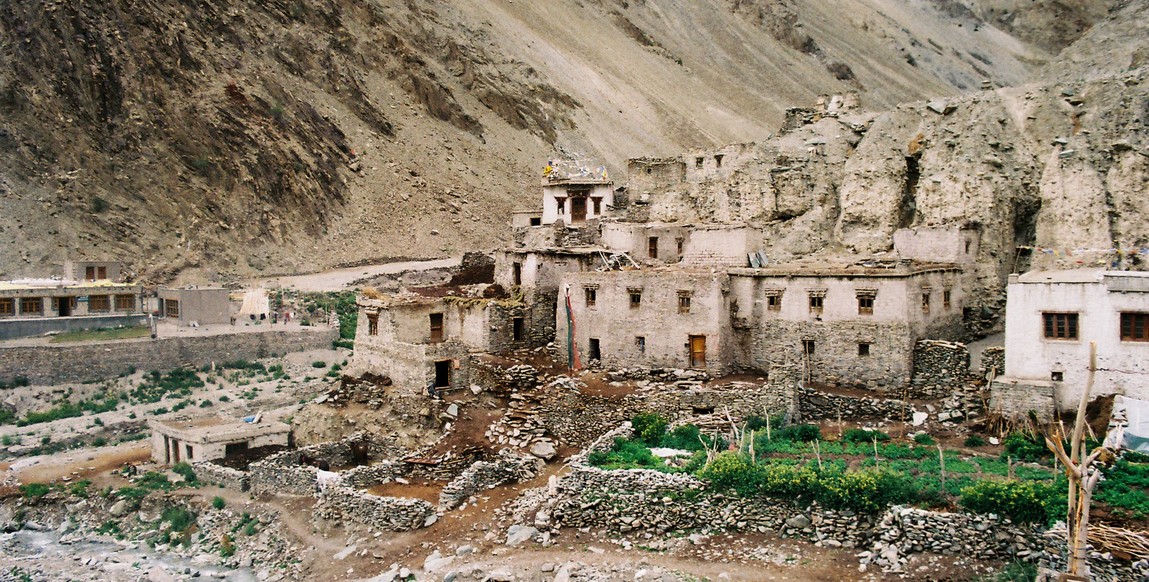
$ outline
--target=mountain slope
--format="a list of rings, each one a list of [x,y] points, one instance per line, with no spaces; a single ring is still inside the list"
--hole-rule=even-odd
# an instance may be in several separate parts
[[[887,109],[900,102],[967,91],[987,80],[999,86],[1020,83],[1067,41],[1038,38],[1026,1],[984,0],[967,8],[950,0],[709,0],[592,0],[443,2],[439,1],[149,0],[50,2],[15,0],[0,5],[0,260],[0,276],[44,274],[66,257],[123,257],[144,280],[228,280],[254,272],[295,272],[375,258],[432,256],[497,245],[511,208],[535,205],[538,169],[549,156],[584,156],[607,163],[617,177],[625,158],[762,139],[777,130],[787,107],[809,104],[822,94],[856,92],[868,109]],[[1105,14],[1112,2],[1094,1],[1066,11],[1077,35]]]

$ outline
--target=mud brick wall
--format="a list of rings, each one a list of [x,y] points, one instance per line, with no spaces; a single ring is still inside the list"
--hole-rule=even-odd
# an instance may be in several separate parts
[[[48,385],[69,382],[96,381],[115,377],[133,370],[168,370],[180,367],[195,367],[231,360],[251,360],[300,351],[329,348],[338,335],[338,328],[318,327],[299,331],[274,331],[219,335],[130,340],[72,345],[55,345],[0,348],[0,380],[6,381],[18,376],[25,376],[34,384]]]

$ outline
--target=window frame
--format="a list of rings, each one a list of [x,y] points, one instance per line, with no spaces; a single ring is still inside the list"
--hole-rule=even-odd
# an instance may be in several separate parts
[[[136,302],[135,301],[135,295],[131,294],[125,294],[122,293],[113,295],[113,310],[119,312],[131,312],[135,311]]]
[[[16,314],[16,299],[12,297],[0,297],[0,317],[14,317]]]
[[[1121,342],[1138,343],[1149,343],[1149,312],[1120,312],[1119,317],[1119,338]],[[1137,324],[1140,323],[1140,336],[1137,332]]]
[[[597,286],[584,286],[584,303],[586,308],[594,308],[597,304]]]
[[[689,314],[691,311],[691,301],[693,293],[689,291],[683,291],[679,290],[677,294],[678,301],[677,306],[677,312],[680,314]]]
[[[31,314],[44,315],[44,303],[42,297],[21,297],[19,301],[20,314]],[[27,306],[32,306],[32,309],[28,309]]]
[[[88,300],[88,311],[91,313],[104,313],[111,312],[111,300],[109,295],[89,295]]]
[[[445,341],[445,319],[444,314],[440,312],[441,313],[432,313],[428,314],[429,329],[430,337],[429,341],[432,343],[439,343]]]
[[[1041,311],[1042,339],[1049,341],[1056,341],[1075,342],[1080,340],[1080,318],[1078,312],[1051,311]],[[1065,329],[1062,335],[1060,328]]]

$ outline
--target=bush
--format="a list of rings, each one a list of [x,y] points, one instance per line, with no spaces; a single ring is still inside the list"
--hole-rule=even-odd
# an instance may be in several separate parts
[[[28,483],[30,484],[20,485],[19,489],[24,497],[28,499],[38,499],[48,494],[50,490],[50,486],[48,484],[40,483]]]
[[[984,438],[979,435],[970,435],[965,439],[963,444],[965,447],[972,448],[985,446],[986,442]]]
[[[226,502],[223,498],[219,496],[214,496],[211,503],[213,508],[220,510],[226,506]]]
[[[588,461],[591,465],[611,469],[622,469],[639,468],[669,470],[663,461],[653,455],[645,444],[637,441],[616,438],[612,450],[605,452],[600,451],[592,453],[588,456]]]
[[[862,443],[869,443],[875,440],[879,442],[889,441],[891,437],[886,433],[879,431],[870,431],[859,428],[845,430],[840,440],[847,442]]]
[[[824,472],[820,474],[817,500],[825,506],[836,509],[846,509],[866,513],[873,513],[883,509],[889,505],[899,503],[912,503],[918,499],[917,491],[912,480],[907,476],[882,469],[869,469],[860,471],[840,473],[836,472]]]
[[[197,476],[190,464],[186,462],[179,462],[172,467],[173,472],[183,477],[185,482],[188,484],[195,484],[197,481]]]
[[[771,438],[774,440],[797,442],[811,442],[821,440],[821,434],[819,425],[809,424],[802,424],[783,427],[776,430],[772,430]]]
[[[225,534],[221,537],[220,548],[220,553],[221,557],[226,558],[233,556],[236,551],[236,547],[229,534]]]
[[[926,446],[932,446],[936,444],[936,440],[931,436],[927,433],[923,432],[915,435],[913,439],[915,443]]]
[[[961,489],[960,504],[965,508],[978,513],[995,513],[1020,523],[1043,522],[1048,514],[1048,507],[1055,497],[1050,485],[1042,483],[1025,481],[1001,481],[983,480]]]
[[[313,368],[324,368],[327,366],[326,362],[322,361],[313,361],[311,365],[312,365]]]
[[[197,517],[195,513],[184,507],[173,506],[164,509],[161,515],[161,521],[170,523],[172,531],[182,532],[190,528],[195,522]]]
[[[641,413],[632,418],[632,424],[635,438],[649,446],[658,446],[666,432],[668,421],[664,418],[656,414],[650,413]]]
[[[731,489],[743,495],[752,495],[759,492],[763,474],[762,467],[753,464],[745,457],[734,452],[728,451],[719,454],[701,472],[698,476],[711,482],[712,486],[719,490],[727,490]]]
[[[1015,460],[1035,462],[1044,459],[1052,454],[1046,447],[1043,442],[1038,442],[1035,437],[1021,433],[1015,432],[1009,434],[1004,441],[1003,457],[1009,457]]]

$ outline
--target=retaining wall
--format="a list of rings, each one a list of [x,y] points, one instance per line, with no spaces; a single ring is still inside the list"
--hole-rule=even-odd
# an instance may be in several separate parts
[[[299,331],[273,331],[150,339],[126,340],[68,345],[0,347],[0,368],[6,377],[25,376],[34,384],[50,385],[59,383],[92,381],[115,377],[133,370],[167,370],[187,366],[194,367],[231,360],[253,360],[292,352],[329,348],[338,334],[338,328],[317,327]]]
[[[314,514],[317,518],[342,521],[349,520],[383,531],[407,531],[427,526],[437,514],[434,506],[427,501],[409,498],[381,497],[367,494],[362,491],[343,486],[331,486],[323,490],[319,495]]]
[[[212,483],[225,488],[240,491],[248,491],[250,485],[248,474],[239,470],[218,465],[209,461],[193,463],[192,467],[198,480]]]
[[[474,463],[441,490],[439,498],[439,509],[443,511],[454,509],[476,493],[511,481],[520,482],[533,478],[543,466],[543,461],[532,456],[518,455],[505,448],[500,453],[498,458],[492,461],[479,461]]]

